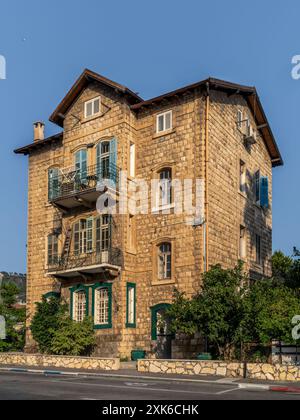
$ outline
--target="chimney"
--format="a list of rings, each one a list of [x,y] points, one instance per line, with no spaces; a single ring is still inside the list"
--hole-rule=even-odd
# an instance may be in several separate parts
[[[45,125],[43,122],[35,122],[34,125],[34,141],[41,141],[45,139],[44,133]]]

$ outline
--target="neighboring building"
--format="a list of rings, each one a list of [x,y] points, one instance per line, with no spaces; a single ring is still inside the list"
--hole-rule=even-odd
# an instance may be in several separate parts
[[[35,312],[35,303],[50,293],[60,293],[69,302],[71,317],[79,323],[87,314],[93,317],[98,339],[97,355],[129,357],[132,349],[143,349],[160,357],[170,357],[172,338],[161,322],[161,314],[172,301],[174,287],[190,296],[199,290],[202,272],[213,265],[220,264],[225,268],[232,267],[241,259],[245,261],[245,268],[253,279],[271,275],[272,231],[272,168],[283,164],[282,159],[255,88],[243,86],[214,79],[209,79],[150,100],[145,101],[127,88],[86,69],[51,116],[50,121],[63,128],[63,132],[44,140],[44,123],[34,124],[34,143],[15,151],[29,156],[28,270],[27,303],[29,322]],[[120,170],[128,171],[128,184],[144,179],[149,187],[152,180],[161,180],[157,203],[142,197],[139,203],[147,214],[101,215],[96,211],[96,201],[114,188],[100,188],[101,180],[119,181]],[[170,180],[204,179],[205,193],[204,202],[205,218],[190,219],[176,211],[175,187]],[[200,349],[179,340],[175,340],[172,347],[172,357],[184,357]],[[29,332],[26,337],[28,352],[34,345]],[[196,190],[189,186],[194,204],[196,200]],[[122,191],[117,189],[117,200]]]
[[[22,305],[21,306],[26,304],[26,274],[1,272],[0,275],[0,288],[2,284],[12,283],[16,285],[20,290],[20,294],[18,296],[18,303],[17,301],[18,306]],[[1,295],[0,298],[1,300]]]

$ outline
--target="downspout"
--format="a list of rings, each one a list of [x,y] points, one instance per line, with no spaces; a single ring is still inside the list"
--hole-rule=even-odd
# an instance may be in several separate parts
[[[208,199],[209,195],[208,186],[208,174],[209,152],[209,124],[210,102],[210,86],[208,81],[206,85],[207,92],[206,90],[205,107],[205,166],[205,212],[204,235],[204,272],[207,272],[209,267],[209,251],[208,253],[209,235],[208,231],[209,225],[209,204]]]

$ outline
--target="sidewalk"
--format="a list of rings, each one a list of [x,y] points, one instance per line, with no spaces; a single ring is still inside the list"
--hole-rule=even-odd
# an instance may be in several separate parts
[[[248,379],[232,378],[228,378],[212,376],[199,375],[195,376],[186,375],[166,374],[141,373],[134,369],[129,363],[126,369],[126,365],[118,371],[105,371],[93,370],[85,371],[77,369],[59,369],[55,367],[50,367],[46,368],[42,367],[18,366],[0,366],[0,374],[3,372],[26,373],[43,375],[85,377],[95,377],[120,378],[138,380],[147,380],[184,382],[208,384],[212,384],[213,383],[226,386],[231,385],[235,385],[241,389],[249,389],[267,391],[279,392],[300,393],[300,383],[286,382],[259,381]]]

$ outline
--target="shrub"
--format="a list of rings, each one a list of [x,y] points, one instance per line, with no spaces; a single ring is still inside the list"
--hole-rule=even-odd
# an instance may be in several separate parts
[[[67,315],[60,318],[58,330],[53,331],[51,346],[51,352],[56,355],[85,356],[90,356],[96,344],[95,341],[95,337],[92,320],[90,318],[86,318],[81,324],[71,320]]]

